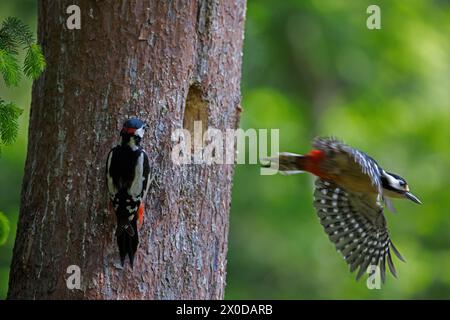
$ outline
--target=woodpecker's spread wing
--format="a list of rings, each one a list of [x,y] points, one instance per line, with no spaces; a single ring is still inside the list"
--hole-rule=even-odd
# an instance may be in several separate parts
[[[361,170],[361,172],[367,175],[370,179],[373,185],[377,189],[379,194],[382,195],[382,188],[380,167],[375,160],[365,153],[349,146],[340,141],[335,138],[326,138],[321,137],[314,139],[313,146],[319,150],[324,151],[327,155],[331,156],[335,153],[338,154],[345,154],[357,164]]]
[[[336,249],[340,251],[350,268],[350,272],[355,271],[358,267],[357,280],[365,273],[369,265],[379,266],[382,281],[385,281],[386,261],[392,274],[396,277],[396,271],[393,263],[390,248],[400,260],[405,261],[390,240],[382,207],[376,195],[350,193],[334,183],[317,178],[314,196],[314,204],[321,223],[330,240],[335,244]]]

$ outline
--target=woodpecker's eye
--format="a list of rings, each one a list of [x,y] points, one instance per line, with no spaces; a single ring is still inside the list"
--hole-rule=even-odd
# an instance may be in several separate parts
[[[399,184],[401,187],[405,187],[407,185],[405,181],[400,180],[399,183]]]

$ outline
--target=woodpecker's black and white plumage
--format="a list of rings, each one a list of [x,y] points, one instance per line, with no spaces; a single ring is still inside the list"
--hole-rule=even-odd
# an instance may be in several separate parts
[[[322,225],[329,238],[344,258],[352,272],[358,269],[357,280],[362,276],[370,265],[380,267],[381,281],[385,282],[386,264],[396,278],[396,271],[392,258],[391,250],[401,261],[405,261],[392,242],[387,227],[384,212],[384,204],[392,211],[394,210],[389,198],[405,198],[420,204],[420,200],[411,193],[405,180],[399,176],[386,171],[372,158],[366,154],[349,146],[334,138],[316,138],[313,142],[314,150],[305,155],[300,155],[289,153],[281,153],[278,157],[269,159],[270,163],[265,166],[277,168],[283,173],[287,174],[303,172],[310,172],[318,177],[315,183],[314,205]]]
[[[116,234],[122,267],[124,264],[125,259],[128,254],[131,266],[133,266],[134,258],[139,242],[138,231],[138,225],[141,225],[143,220],[145,199],[149,185],[149,176],[150,172],[149,161],[146,153],[140,144],[147,126],[143,121],[134,118],[126,121],[120,133],[121,140],[120,144],[111,149],[107,158],[107,167],[106,174],[109,197],[117,218],[117,225]]]

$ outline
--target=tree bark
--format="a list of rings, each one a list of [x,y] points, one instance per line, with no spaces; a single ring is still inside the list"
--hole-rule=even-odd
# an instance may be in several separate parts
[[[245,0],[103,1],[42,0],[38,5],[38,34],[47,62],[47,69],[33,87],[28,148],[22,192],[20,213],[11,269],[8,298],[14,299],[220,299],[224,297],[228,227],[233,165],[175,165],[171,159],[171,131],[184,127],[190,129],[194,120],[207,120],[207,126],[223,130],[236,127],[239,121],[241,59],[245,11]],[[133,115],[147,122],[150,126],[142,144],[148,153],[155,182],[152,186],[147,197],[145,222],[139,232],[140,242],[133,271],[128,264],[121,270],[114,233],[116,217],[109,210],[104,174],[107,151],[117,143],[119,130],[124,120]],[[81,8],[81,30],[68,30],[66,7],[75,3]],[[71,265],[78,265],[81,271],[81,289],[67,289],[66,280],[70,275],[66,269]]]

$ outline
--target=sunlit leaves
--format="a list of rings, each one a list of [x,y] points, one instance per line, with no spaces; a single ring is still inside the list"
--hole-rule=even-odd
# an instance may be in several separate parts
[[[22,114],[22,110],[18,108],[12,103],[4,103],[4,101],[0,100],[0,140],[5,144],[11,144],[14,140],[17,135],[18,131],[18,117]]]
[[[28,77],[32,79],[37,79],[44,69],[46,64],[41,48],[35,41],[33,34],[28,26],[19,19],[15,17],[9,17],[1,24],[0,31],[0,72],[6,85],[9,86],[18,86],[22,74],[18,59],[19,50],[22,49],[26,50],[26,56],[23,63],[23,73]],[[13,102],[7,103],[0,96],[0,144],[11,144],[16,138],[18,131],[18,118],[22,112]]]
[[[4,49],[0,49],[0,71],[7,86],[17,86],[20,80],[21,74],[19,65],[16,57]]]
[[[45,67],[45,60],[40,46],[36,44],[33,35],[28,26],[15,17],[8,17],[2,24],[0,30],[0,71],[6,84],[9,86],[17,86],[21,76],[17,55],[20,49],[26,50],[26,56],[24,60],[23,71],[26,76],[36,80],[43,71]]]
[[[44,56],[43,56],[41,48],[38,44],[32,44],[28,49],[24,63],[24,72],[26,76],[33,79],[37,79],[44,69],[46,65]]]

